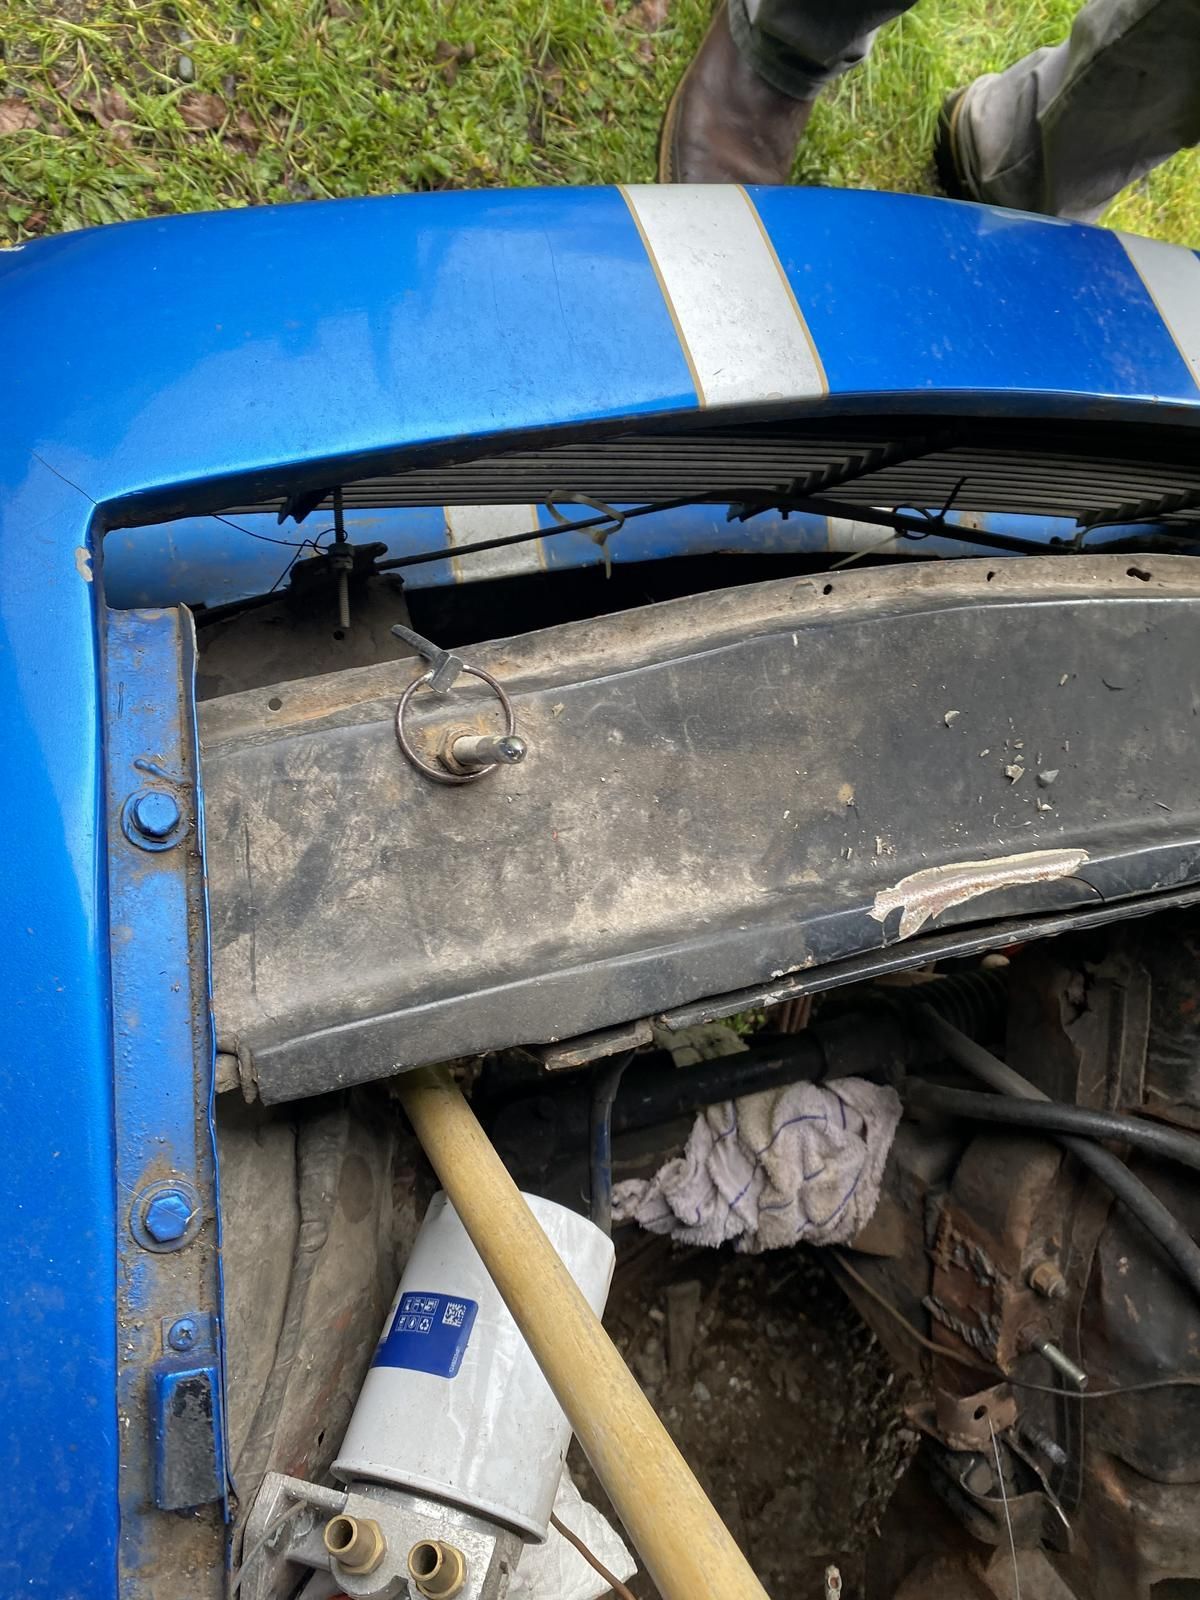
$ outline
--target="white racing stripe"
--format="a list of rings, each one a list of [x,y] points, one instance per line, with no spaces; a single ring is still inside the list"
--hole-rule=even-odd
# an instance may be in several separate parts
[[[882,553],[895,554],[906,553],[907,541],[876,524],[870,524],[853,519],[830,517],[827,521],[827,548],[830,553]]]
[[[829,392],[824,372],[795,297],[749,196],[736,185],[629,185],[622,190],[650,256],[687,357],[701,406],[713,407],[820,398]]]
[[[1177,347],[1189,367],[1195,381],[1200,385],[1200,258],[1190,249],[1156,240],[1121,233],[1120,238],[1134,266],[1145,285]]]
[[[452,555],[455,549],[466,545],[525,532],[539,525],[537,507],[528,504],[446,505],[444,512],[455,582],[487,580],[544,571],[544,552],[541,538],[468,556]]]

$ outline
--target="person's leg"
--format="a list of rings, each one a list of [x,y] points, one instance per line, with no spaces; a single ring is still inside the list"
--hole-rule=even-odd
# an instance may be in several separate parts
[[[1036,51],[1000,75],[988,75],[970,84],[952,110],[946,140],[965,193],[986,203],[1092,221],[1120,190],[1184,147],[1200,142],[1200,0],[1090,0],[1076,19],[1069,39],[1056,47]]]
[[[866,57],[875,29],[914,4],[913,0],[730,0],[722,0],[701,46],[675,92],[666,113],[660,145],[659,176],[661,182],[718,182],[787,183],[798,143],[821,88]]]
[[[804,0],[729,0],[729,26],[740,52],[760,76],[779,91],[797,99],[813,99],[823,87],[866,58],[879,27],[913,6],[913,0]]]

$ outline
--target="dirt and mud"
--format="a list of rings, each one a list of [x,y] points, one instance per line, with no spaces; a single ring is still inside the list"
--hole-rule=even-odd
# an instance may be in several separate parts
[[[758,1256],[677,1247],[660,1238],[619,1229],[617,1270],[604,1322],[767,1590],[777,1600],[822,1600],[826,1564],[839,1566],[845,1600],[862,1600],[866,1548],[917,1442],[902,1412],[903,1382],[813,1252],[797,1248]],[[569,1459],[580,1489],[611,1516],[611,1508],[576,1444]],[[642,1572],[629,1585],[638,1600],[656,1600],[654,1586]]]

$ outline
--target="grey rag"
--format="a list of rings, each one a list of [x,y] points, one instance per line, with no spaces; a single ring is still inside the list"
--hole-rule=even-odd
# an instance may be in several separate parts
[[[893,1089],[853,1077],[822,1084],[799,1083],[710,1106],[696,1119],[683,1155],[663,1166],[652,1180],[629,1180],[613,1187],[613,1218],[634,1221],[646,1229],[710,1248],[733,1241],[739,1251],[753,1253],[806,1241],[820,1246],[849,1242],[869,1220],[877,1204],[884,1167],[902,1108]]]

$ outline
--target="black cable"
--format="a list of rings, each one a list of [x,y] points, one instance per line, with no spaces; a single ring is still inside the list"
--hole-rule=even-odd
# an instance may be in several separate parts
[[[290,540],[266,535],[241,525],[223,514],[208,513],[216,520],[246,536],[259,541],[294,549],[301,550],[311,541],[307,539],[300,541]]]
[[[711,493],[645,503],[614,515],[603,514],[456,547],[447,546],[374,563],[370,575],[449,560],[573,532],[587,532],[608,526],[614,534],[623,523],[653,514],[700,504],[736,504],[736,495],[715,490]],[[1017,554],[1077,553],[1069,546],[1056,547],[996,534],[986,534],[940,522],[937,517],[927,518],[849,505],[835,500],[788,500],[785,509],[856,520],[890,529],[896,535],[917,542],[934,533],[965,544],[983,544]],[[196,612],[197,626],[208,626],[232,615],[267,604],[274,597],[272,592]],[[216,518],[248,536],[302,551],[307,543],[274,539],[239,526],[225,517]],[[773,508],[762,504],[736,519],[743,521]]]
[[[1056,538],[1046,542],[1029,540],[943,521],[943,513],[910,515],[903,512],[887,512],[874,507],[854,506],[826,496],[807,496],[785,501],[778,509],[793,510],[831,517],[847,518],[894,529],[898,533],[916,542],[931,535],[1016,554],[1037,555],[1132,554],[1167,545],[1167,552],[1181,543],[1188,549],[1200,541],[1200,530],[1190,535],[1160,524],[1148,525],[1143,533],[1088,546],[1071,540]],[[1093,530],[1090,526],[1081,531],[1085,535]]]
[[[590,1113],[590,1219],[609,1236],[612,1230],[612,1109],[623,1074],[633,1058],[635,1051],[630,1050],[596,1068],[593,1074]]]
[[[1060,1133],[1074,1134],[1093,1139],[1121,1141],[1200,1171],[1200,1137],[1179,1129],[1126,1116],[1060,1102],[1030,1100],[936,1085],[913,1077],[905,1086],[904,1099],[919,1107],[975,1121],[1003,1124]]]
[[[1050,544],[960,526],[942,521],[941,517],[882,510],[874,507],[853,505],[826,496],[805,496],[786,499],[779,509],[828,517],[848,519],[889,528],[901,535],[918,541],[931,536],[943,537],[962,543],[982,546],[1012,553],[1038,555],[1076,553],[1069,543]]]
[[[941,521],[940,516],[923,516],[854,505],[826,497],[788,498],[778,505],[759,504],[747,508],[736,520],[743,521],[773,509],[855,520],[891,529],[896,534],[918,541],[934,534],[968,545],[982,545],[1016,554],[1076,554],[1074,546],[1067,543],[1053,545],[959,526]],[[591,530],[615,522],[612,516],[600,515],[547,528],[538,527],[527,531],[459,547],[438,549],[377,563],[375,571],[386,571],[464,556],[565,533]],[[713,491],[649,503],[623,511],[622,521],[697,504],[738,505],[737,492]]]
[[[707,495],[690,495],[670,500],[650,502],[621,512],[619,522],[615,515],[605,514],[559,524],[549,528],[537,527],[524,532],[460,546],[450,546],[376,563],[374,570],[380,572],[458,558],[473,553],[492,550],[570,532],[587,531],[610,524],[614,532],[623,522],[660,512],[708,502]],[[714,503],[724,503],[719,497]]]
[[[1200,1299],[1200,1248],[1172,1212],[1115,1156],[1092,1140],[1058,1132],[1054,1137],[1107,1186],[1167,1254]],[[1047,1103],[1049,1098],[1037,1087],[943,1019],[927,1004],[915,1008],[922,1027],[950,1058],[1001,1093],[1015,1098]]]

